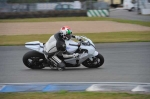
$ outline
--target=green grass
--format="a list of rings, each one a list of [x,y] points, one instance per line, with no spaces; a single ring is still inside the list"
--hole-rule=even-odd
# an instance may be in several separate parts
[[[100,17],[58,17],[56,18],[32,18],[18,19],[0,19],[0,23],[11,22],[49,22],[64,21],[113,21],[117,22],[124,23],[136,24],[150,27],[150,22],[139,21],[131,20],[116,19],[114,18]]]
[[[98,92],[69,92],[65,91],[67,92],[50,92],[52,93],[45,92],[41,93],[43,92],[31,93],[0,93],[0,99],[150,99],[150,94],[139,94],[123,93],[112,93],[100,92],[102,93]]]
[[[75,34],[73,35],[78,35],[83,36],[83,35],[89,38],[95,43],[105,43],[122,42],[150,42],[150,31],[146,31],[144,32],[120,32],[114,33],[116,32],[104,33],[83,33]],[[52,35],[48,34],[37,34],[35,35],[13,35],[5,36],[7,35],[0,36],[0,45],[23,45],[25,42],[34,41],[46,42],[49,38]]]

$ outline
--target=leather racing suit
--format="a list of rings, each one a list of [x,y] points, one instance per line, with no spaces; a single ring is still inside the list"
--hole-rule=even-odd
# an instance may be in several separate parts
[[[66,58],[77,57],[80,55],[77,53],[71,54],[67,54],[66,50],[66,46],[65,41],[62,37],[59,32],[55,34],[50,37],[49,40],[45,43],[44,48],[44,54],[47,60],[52,57],[53,60],[50,60],[56,62],[57,66],[60,67],[65,67],[65,64],[62,62],[64,61],[62,61],[55,55],[57,51],[58,52],[63,52],[61,54],[63,58]],[[74,38],[78,40],[81,40],[79,36],[73,36],[72,34],[72,38]]]

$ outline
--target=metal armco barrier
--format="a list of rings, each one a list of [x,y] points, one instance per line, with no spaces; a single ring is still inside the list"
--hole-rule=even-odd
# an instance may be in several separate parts
[[[90,17],[109,17],[110,13],[109,14],[109,10],[88,10],[87,12],[87,16]]]

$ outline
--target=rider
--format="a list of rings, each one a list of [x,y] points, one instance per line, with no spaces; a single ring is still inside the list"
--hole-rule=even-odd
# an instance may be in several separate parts
[[[74,38],[80,41],[81,39],[81,37],[80,36],[76,36],[72,35],[72,32],[70,27],[68,26],[63,26],[58,33],[55,34],[51,36],[47,42],[45,43],[44,50],[44,54],[47,60],[49,60],[49,59],[55,63],[58,67],[62,68],[66,67],[65,66],[64,62],[59,59],[56,54],[57,51],[58,53],[61,52],[61,56],[64,58],[70,58],[75,57],[75,58],[79,56],[79,53],[70,54],[66,51],[66,47],[65,40],[71,40],[69,39]]]

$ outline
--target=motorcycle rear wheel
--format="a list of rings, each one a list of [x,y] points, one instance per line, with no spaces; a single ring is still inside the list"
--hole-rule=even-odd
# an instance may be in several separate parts
[[[92,62],[90,59],[88,59],[81,64],[84,66],[90,68],[97,68],[103,65],[104,63],[104,57],[99,53]],[[96,63],[96,64],[95,65],[95,63]]]
[[[23,59],[22,59],[25,66],[31,69],[40,69],[44,68],[43,64],[41,63],[43,63],[45,59],[44,55],[36,51],[30,51],[26,53],[23,57]]]

